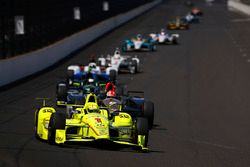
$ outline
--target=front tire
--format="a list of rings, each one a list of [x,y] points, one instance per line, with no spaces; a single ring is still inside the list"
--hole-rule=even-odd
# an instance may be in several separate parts
[[[138,135],[142,135],[145,136],[145,141],[143,146],[146,147],[147,147],[148,139],[149,130],[148,127],[148,122],[147,118],[142,117],[138,117],[137,119],[136,117],[135,128],[135,141],[134,139],[135,144],[138,144]]]
[[[55,140],[56,132],[57,129],[65,129],[66,121],[66,115],[63,113],[59,113],[55,112],[57,113],[52,113],[51,117],[50,118],[48,130],[48,142],[51,144],[55,144]]]

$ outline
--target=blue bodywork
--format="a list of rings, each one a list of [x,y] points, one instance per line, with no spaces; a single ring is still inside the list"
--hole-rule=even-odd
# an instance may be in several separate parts
[[[74,74],[74,75],[72,79],[75,81],[86,80],[89,78],[93,78],[95,82],[96,81],[101,81],[106,82],[110,80],[108,79],[110,79],[108,74],[105,72],[98,73],[94,72],[81,72]]]
[[[141,40],[144,41],[140,48],[141,49],[135,49],[135,45],[133,41],[133,39],[129,39],[125,40],[122,46],[122,51],[127,52],[125,51],[136,50],[141,50],[146,49],[150,51],[155,51],[156,49],[156,41],[152,39],[149,38],[149,39],[144,38],[144,39]]]
[[[84,104],[85,102],[85,98],[86,98],[88,94],[92,93],[96,95],[101,99],[105,98],[106,96],[105,91],[102,91],[102,90],[99,86],[95,85],[84,85],[84,86],[73,89],[69,89],[67,92],[67,103],[70,104],[74,104],[79,103]]]

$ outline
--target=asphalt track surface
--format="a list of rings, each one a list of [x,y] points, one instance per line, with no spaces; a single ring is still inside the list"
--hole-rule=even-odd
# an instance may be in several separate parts
[[[145,34],[158,31],[166,25],[167,21],[172,19],[177,15],[184,15],[188,10],[183,1],[175,0],[169,0],[152,10],[122,26],[77,53],[74,57],[43,73],[24,82],[0,92],[0,167],[10,166],[17,167],[38,167],[51,166],[83,167],[110,166],[131,167],[135,166],[214,167],[250,167],[250,161],[250,77],[250,28],[250,23],[248,17],[236,13],[228,12],[225,1],[216,1],[211,7],[200,1],[195,3],[202,8],[205,14],[200,24],[192,25],[189,31],[180,31],[180,44],[176,46],[158,46],[157,51],[152,53],[148,52],[130,53],[137,54],[143,61],[143,72],[137,75],[119,75],[119,82],[126,84],[129,90],[144,90],[146,97],[155,102],[155,125],[149,136],[150,153],[141,153],[129,148],[105,148],[93,145],[72,145],[65,147],[53,146],[35,139],[33,129],[33,122],[34,112],[38,105],[35,99],[37,97],[48,97],[54,100],[56,83],[64,78],[67,65],[80,62],[87,63],[88,57],[91,53],[102,54],[113,53],[114,48],[119,47],[122,41],[139,33]]]

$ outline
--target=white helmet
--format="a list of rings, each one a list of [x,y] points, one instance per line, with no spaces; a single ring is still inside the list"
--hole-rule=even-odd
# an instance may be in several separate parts
[[[114,55],[115,58],[120,58],[120,53],[119,49],[116,49]]]
[[[165,29],[161,29],[161,34],[164,35],[165,33]]]
[[[93,78],[89,78],[88,81],[89,83],[93,83],[94,81],[94,79]]]

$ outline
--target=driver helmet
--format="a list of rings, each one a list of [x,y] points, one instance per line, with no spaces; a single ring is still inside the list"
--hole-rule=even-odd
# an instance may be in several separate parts
[[[88,67],[89,69],[90,72],[91,70],[96,68],[96,63],[92,63],[94,62],[90,63],[89,63]]]
[[[88,84],[89,82],[90,84],[94,82],[94,79],[93,78],[89,78],[88,80]]]
[[[86,109],[88,113],[97,112],[99,111],[99,108],[97,104],[95,103],[90,103],[92,104],[88,104],[86,108]]]
[[[137,34],[136,38],[138,39],[136,40],[142,40],[142,35],[141,34]]]
[[[161,29],[161,32],[160,32],[163,36],[165,33],[165,29]]]
[[[115,58],[120,58],[120,52],[118,48],[115,50],[114,57]]]
[[[106,84],[105,89],[106,93],[107,92],[111,90],[115,91],[113,90],[115,90],[115,86],[113,82],[111,81],[110,81]]]
[[[109,90],[106,94],[107,97],[115,97],[116,95],[115,91],[113,90]]]

